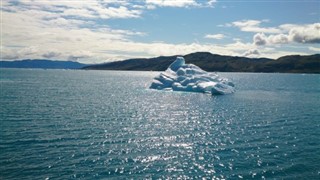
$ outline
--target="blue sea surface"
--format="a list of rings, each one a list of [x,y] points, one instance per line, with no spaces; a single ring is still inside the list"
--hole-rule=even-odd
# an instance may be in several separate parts
[[[320,75],[308,74],[223,73],[219,74],[232,80],[236,86],[236,92],[230,95],[216,96],[198,93],[158,91],[147,89],[158,72],[98,71],[7,69],[0,69],[0,179],[148,179],[168,178],[193,179],[201,178],[216,179],[320,179]]]

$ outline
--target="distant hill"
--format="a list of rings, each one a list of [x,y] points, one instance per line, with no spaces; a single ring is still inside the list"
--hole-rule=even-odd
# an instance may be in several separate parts
[[[0,68],[33,68],[52,69],[80,69],[88,65],[85,64],[82,64],[77,62],[69,61],[62,61],[42,60],[43,59],[36,60],[32,60],[28,59],[26,60],[6,61],[0,61]]]
[[[272,72],[295,73],[320,73],[320,54],[318,54],[307,56],[301,56],[297,55],[280,57],[276,60],[265,58],[251,58],[232,56],[224,56],[210,53],[206,52],[196,52],[184,56],[186,63],[190,63],[194,64],[207,71],[230,72]],[[174,61],[177,56],[162,56],[154,58],[148,58],[130,59],[126,60],[94,65],[87,66],[82,69],[95,70],[126,70],[149,71],[162,71],[166,70],[169,65]]]
[[[320,73],[320,54],[306,56],[294,55],[281,57],[275,60],[266,58],[251,58],[232,56],[226,56],[214,54],[207,52],[197,52],[183,56],[187,63],[192,63],[207,71],[230,72],[270,72],[293,73]],[[56,61],[40,59],[33,60],[27,59],[28,60],[6,61],[0,61],[0,68],[32,68],[55,69],[75,69],[98,70],[121,70],[144,71],[164,71],[175,60],[178,55],[174,56],[163,56],[152,58],[139,58],[93,65],[88,65],[70,61]]]
[[[314,54],[316,55],[303,56],[297,55],[285,56],[281,57],[276,60],[268,62],[256,67],[256,72],[278,72],[299,73],[320,73],[320,54]]]
[[[162,71],[166,70],[169,65],[174,61],[177,56],[159,56],[161,57],[151,58],[144,58],[132,59],[121,61],[117,61],[108,63],[92,65],[84,67],[83,69],[94,70],[125,70],[146,71]]]

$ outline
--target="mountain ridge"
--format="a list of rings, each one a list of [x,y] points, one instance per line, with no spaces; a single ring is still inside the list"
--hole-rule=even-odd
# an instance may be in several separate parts
[[[0,61],[0,68],[32,68],[51,69],[80,69],[86,66],[88,66],[87,64],[83,64],[78,62],[70,61],[49,60],[45,59],[23,59],[25,60],[7,61]]]
[[[141,71],[164,71],[175,60],[177,56],[185,57],[186,63],[194,64],[207,71],[228,72],[269,72],[292,73],[320,73],[320,54],[308,55],[304,56],[300,55],[294,55],[284,56],[277,59],[276,60],[267,58],[251,58],[235,56],[229,56],[216,54],[212,54],[208,52],[196,52],[185,55],[163,56],[148,58],[137,58],[98,64],[90,64],[92,65],[71,61],[64,61],[40,59],[36,59],[34,60],[30,59],[11,61],[0,61],[0,68],[31,68],[54,69],[73,69],[96,70],[118,70]]]
[[[285,56],[281,57],[276,60],[267,58],[251,58],[235,56],[229,56],[214,54],[207,52],[195,52],[183,56],[187,63],[194,64],[207,71],[230,72],[269,72],[292,73],[320,73],[320,54],[308,55],[304,56],[298,55],[293,55]],[[88,70],[124,70],[147,71],[162,71],[166,70],[169,65],[173,62],[178,55],[172,56],[161,56],[153,58],[138,58],[106,63],[87,66],[82,69]]]

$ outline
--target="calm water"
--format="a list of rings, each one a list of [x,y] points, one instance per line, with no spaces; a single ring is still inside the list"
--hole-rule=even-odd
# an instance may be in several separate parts
[[[205,94],[178,92],[165,92],[147,89],[157,72],[74,71],[52,70],[34,70],[0,69],[1,76],[0,113],[0,179],[107,179],[182,178],[247,179],[320,179],[320,75],[280,74],[224,73],[220,75],[232,79],[236,85],[237,93],[230,95],[213,97]]]

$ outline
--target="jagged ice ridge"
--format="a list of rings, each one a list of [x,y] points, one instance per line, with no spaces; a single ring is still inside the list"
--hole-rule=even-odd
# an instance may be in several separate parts
[[[164,90],[182,91],[195,92],[209,93],[213,95],[220,95],[233,93],[235,91],[233,83],[229,79],[219,77],[216,73],[210,73],[203,70],[197,66],[192,64],[185,64],[185,61],[183,57],[177,57],[175,61],[170,65],[166,71],[161,73],[159,76],[155,77],[150,87],[151,89]]]

